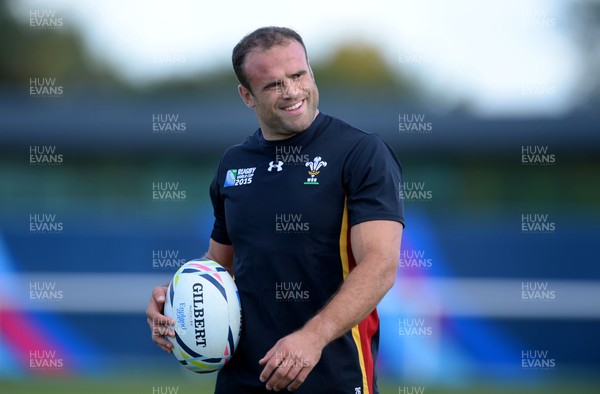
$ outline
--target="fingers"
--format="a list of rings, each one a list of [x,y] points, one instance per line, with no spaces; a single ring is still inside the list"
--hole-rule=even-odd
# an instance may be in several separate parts
[[[302,357],[301,354],[293,354],[288,351],[276,351],[277,344],[258,362],[265,366],[259,378],[262,382],[266,382],[266,390],[280,391],[287,387],[291,391],[296,390],[304,381],[312,369],[309,362]],[[289,387],[288,386],[293,382],[293,386]]]
[[[289,383],[292,379],[288,379],[288,374],[292,368],[291,363],[287,360],[277,360],[276,358],[272,358],[269,362],[275,364],[275,369],[273,373],[267,382],[266,385],[267,390],[271,390],[278,391],[285,388]]]
[[[169,340],[164,337],[154,335],[153,337],[152,335],[152,340],[164,351],[168,353],[172,352],[173,345],[172,344]]]
[[[303,384],[311,370],[310,368],[301,368],[301,369],[293,381],[288,387],[289,392],[290,391],[294,391],[296,390]]]
[[[147,317],[154,320],[167,319],[163,314],[164,307],[164,303],[166,299],[166,295],[167,287],[162,286],[158,286],[153,289],[151,298],[148,306],[146,312]],[[168,319],[173,323],[170,324],[174,324],[174,320],[173,322],[172,319]]]
[[[157,336],[158,337],[164,336],[175,337],[175,333],[172,327],[174,326],[169,323],[170,320],[163,316],[163,318],[158,320],[147,318],[147,322],[151,329],[153,337]]]
[[[176,332],[171,328],[175,323],[173,320],[163,315],[164,305],[167,288],[166,286],[156,286],[153,290],[146,312],[147,322],[150,327],[152,335],[152,341],[156,343],[161,349],[167,352],[171,352],[173,346],[169,340],[164,337],[167,336],[174,337]]]
[[[308,370],[303,367],[302,363],[295,359],[293,363],[285,375],[282,374],[282,378],[278,382],[274,383],[273,388],[276,392],[287,387],[289,391],[293,391],[298,388],[305,378],[296,385],[298,386],[293,389],[289,386],[291,381],[292,383],[301,371],[306,370],[306,377],[308,374]],[[273,376],[273,378],[277,377],[277,371]],[[269,389],[269,383],[267,383],[267,389]],[[288,360],[289,365],[291,360]]]
[[[275,347],[273,347],[267,352],[263,358],[259,360],[259,365],[265,365],[273,355],[275,352]],[[267,379],[270,374],[270,372],[266,377],[265,375],[265,380]],[[263,381],[262,378],[262,373],[261,376],[261,381]]]
[[[158,312],[162,313],[163,309],[164,309],[164,304],[166,299],[166,295],[168,288],[169,287],[163,286],[158,286],[153,289],[153,290],[150,302],[150,305],[156,305]]]
[[[260,366],[261,365],[265,365],[265,367],[261,373],[259,377],[259,380],[264,383],[268,380],[272,373],[277,367],[274,362],[271,362],[272,356],[272,354],[270,355],[268,354],[272,353],[273,348],[259,361]]]

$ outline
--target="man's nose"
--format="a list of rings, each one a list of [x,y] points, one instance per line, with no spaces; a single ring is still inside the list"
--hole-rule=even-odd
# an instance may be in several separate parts
[[[280,86],[283,99],[284,98],[293,98],[298,96],[302,91],[301,87],[300,87],[298,82],[293,79],[289,78],[285,78],[282,82]]]

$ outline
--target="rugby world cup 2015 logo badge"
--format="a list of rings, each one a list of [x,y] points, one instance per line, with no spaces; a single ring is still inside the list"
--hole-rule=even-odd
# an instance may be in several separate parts
[[[309,168],[308,173],[311,176],[303,184],[314,185],[318,185],[319,183],[317,177],[318,174],[320,174],[320,169],[327,166],[327,162],[323,161],[321,157],[317,156],[310,162],[305,162],[305,166]]]
[[[252,182],[256,167],[248,167],[250,168],[231,169],[227,171],[225,180],[224,187],[247,185],[251,184]]]

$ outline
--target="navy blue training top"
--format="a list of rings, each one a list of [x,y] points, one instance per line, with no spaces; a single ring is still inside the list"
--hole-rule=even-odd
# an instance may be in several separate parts
[[[217,243],[234,245],[234,272],[242,306],[242,331],[239,345],[230,361],[218,374],[215,393],[270,393],[258,379],[262,369],[258,362],[278,340],[300,328],[325,305],[338,289],[355,265],[350,243],[350,227],[368,220],[389,220],[404,223],[403,203],[400,194],[402,171],[394,152],[379,136],[362,131],[336,118],[320,113],[308,129],[284,141],[266,141],[260,129],[241,144],[229,148],[223,156],[210,187],[210,194],[214,209],[215,221],[211,237]],[[378,394],[374,371],[379,337],[379,320],[375,309],[361,323],[326,347],[319,362],[297,393]]]

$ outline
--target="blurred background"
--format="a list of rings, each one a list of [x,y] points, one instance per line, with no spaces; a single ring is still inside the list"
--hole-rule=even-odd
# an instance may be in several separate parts
[[[417,1],[315,2],[292,4],[270,1],[243,3],[190,1],[0,0],[0,390],[4,393],[211,393],[215,376],[195,376],[153,345],[144,312],[153,286],[167,281],[182,263],[205,253],[212,224],[208,186],[223,150],[256,131],[256,117],[239,99],[230,62],[231,49],[243,35],[265,24],[296,28],[305,40],[321,96],[320,110],[380,135],[394,148],[404,167],[405,180],[399,191],[405,199],[406,226],[396,284],[380,304],[381,344],[377,367],[381,393],[401,393],[600,392],[600,115],[600,0]]]

